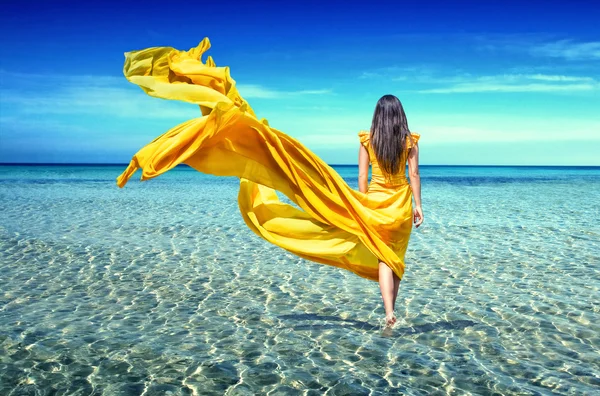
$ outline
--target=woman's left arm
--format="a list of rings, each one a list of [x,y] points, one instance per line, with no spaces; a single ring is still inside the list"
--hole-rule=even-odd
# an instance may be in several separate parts
[[[369,154],[367,149],[361,144],[359,151],[359,169],[358,182],[359,192],[366,193],[368,189],[368,184],[369,162]]]

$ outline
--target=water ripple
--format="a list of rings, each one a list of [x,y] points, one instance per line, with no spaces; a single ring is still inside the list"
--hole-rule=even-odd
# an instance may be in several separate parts
[[[161,394],[184,395],[223,394],[517,394],[521,395],[594,394],[600,387],[600,282],[599,213],[593,203],[600,202],[600,177],[598,169],[432,168],[423,169],[426,224],[413,233],[407,256],[407,268],[396,309],[398,323],[394,329],[381,329],[382,309],[378,285],[339,269],[305,261],[261,240],[247,229],[236,207],[237,179],[208,177],[188,170],[174,171],[148,183],[132,182],[122,191],[113,185],[120,168],[100,166],[91,168],[65,167],[0,167],[0,281],[0,394]],[[355,185],[355,167],[339,168],[351,186]]]

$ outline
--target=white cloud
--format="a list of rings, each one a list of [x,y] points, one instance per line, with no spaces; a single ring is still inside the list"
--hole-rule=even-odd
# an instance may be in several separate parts
[[[465,83],[455,85],[451,87],[420,90],[420,93],[444,94],[455,93],[471,93],[494,92],[571,92],[592,91],[598,89],[598,84],[569,84],[563,85],[541,84],[504,84],[482,83]]]
[[[554,81],[577,82],[584,81],[589,82],[594,82],[594,79],[590,77],[568,76],[564,75],[552,75],[535,74],[526,76],[535,80],[550,81]]]
[[[246,99],[256,98],[269,99],[303,95],[319,95],[330,94],[333,92],[327,89],[313,90],[284,91],[274,90],[260,85],[246,84],[238,84],[237,87],[241,95]]]
[[[128,82],[124,77],[120,78],[114,76],[64,75],[53,74],[47,75],[0,71],[1,84],[0,89],[0,103],[3,107],[3,115],[26,116],[43,114],[50,115],[86,115],[108,116],[122,118],[142,118],[182,120],[200,116],[198,107],[183,103],[162,101],[147,96],[142,90]]]
[[[402,81],[406,85],[421,86],[416,92],[423,93],[434,93],[438,94],[449,93],[490,92],[576,92],[596,90],[600,87],[598,81],[591,77],[587,76],[533,73],[508,73],[492,75],[479,75],[467,72],[456,72],[450,74],[437,67],[425,65],[380,68],[364,72],[358,77],[391,81]]]
[[[569,60],[591,60],[600,59],[600,42],[576,42],[572,40],[565,39],[554,42],[549,42],[534,46],[529,51],[534,55],[558,58],[563,58]]]
[[[67,86],[51,91],[44,91],[36,93],[13,90],[0,90],[0,103],[10,105],[13,109],[10,113],[23,115],[40,114],[55,114],[59,115],[76,114],[105,115],[123,118],[186,119],[200,116],[199,109],[195,106],[180,103],[160,101],[145,95],[141,90],[129,89],[106,86]]]
[[[500,92],[560,92],[564,93],[590,91],[600,89],[600,84],[594,78],[587,76],[533,73],[509,73],[493,75],[478,75],[467,72],[461,72],[452,74],[444,73],[441,69],[424,65],[419,66],[382,68],[363,73],[359,78],[381,79],[395,81],[402,81],[406,84],[428,86],[415,90],[420,93],[442,94],[455,93]]]
[[[201,116],[197,106],[182,102],[161,100],[148,96],[139,88],[130,83],[123,77],[83,75],[51,75],[18,73],[0,70],[0,103],[3,107],[3,115],[12,115],[53,114],[58,115],[80,114],[99,115],[134,119],[138,118],[169,119],[179,121]],[[238,85],[241,94],[246,98],[278,98],[305,95],[317,95],[330,94],[330,90],[312,90],[282,91],[274,90],[258,85]]]
[[[444,87],[422,89],[417,92],[422,93],[438,94],[461,93],[505,92],[541,92],[545,93],[560,92],[566,93],[592,91],[600,89],[600,85],[596,80],[590,77],[584,76],[551,75],[537,74],[504,74],[502,75],[481,76],[469,78],[463,77],[454,79],[455,83]]]
[[[577,61],[596,60],[600,59],[600,41],[594,41],[584,42],[571,39],[557,39],[551,35],[534,33],[530,34],[510,34],[492,35],[474,36],[476,48],[480,50],[496,52],[496,51],[528,54],[535,57],[540,57],[561,58],[570,61]]]
[[[382,67],[362,72],[358,78],[363,79],[385,79],[395,81],[425,81],[429,79],[434,75],[439,72],[439,69],[431,65],[419,64],[420,65],[400,66],[394,66]]]

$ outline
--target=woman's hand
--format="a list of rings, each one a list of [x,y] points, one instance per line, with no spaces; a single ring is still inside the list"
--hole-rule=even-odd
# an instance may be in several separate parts
[[[421,206],[415,206],[413,210],[413,221],[416,228],[417,228],[422,224],[423,220],[423,214]]]

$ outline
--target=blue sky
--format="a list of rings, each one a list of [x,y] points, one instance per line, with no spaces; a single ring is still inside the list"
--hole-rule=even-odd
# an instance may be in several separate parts
[[[199,115],[197,106],[151,98],[122,77],[123,52],[155,46],[171,46],[182,50],[194,47],[206,36],[212,41],[210,52],[218,66],[229,66],[241,92],[261,118],[268,118],[270,125],[297,138],[326,161],[333,164],[357,164],[358,145],[357,131],[369,128],[375,103],[384,94],[393,93],[403,101],[411,130],[421,134],[421,164],[600,165],[600,6],[585,1],[563,2],[415,2],[411,5],[400,2],[346,3],[303,1],[291,5],[284,2],[154,2],[110,4],[58,1],[3,5],[0,21],[3,54],[0,59],[0,162],[86,162],[127,163],[137,150],[173,126]]]

